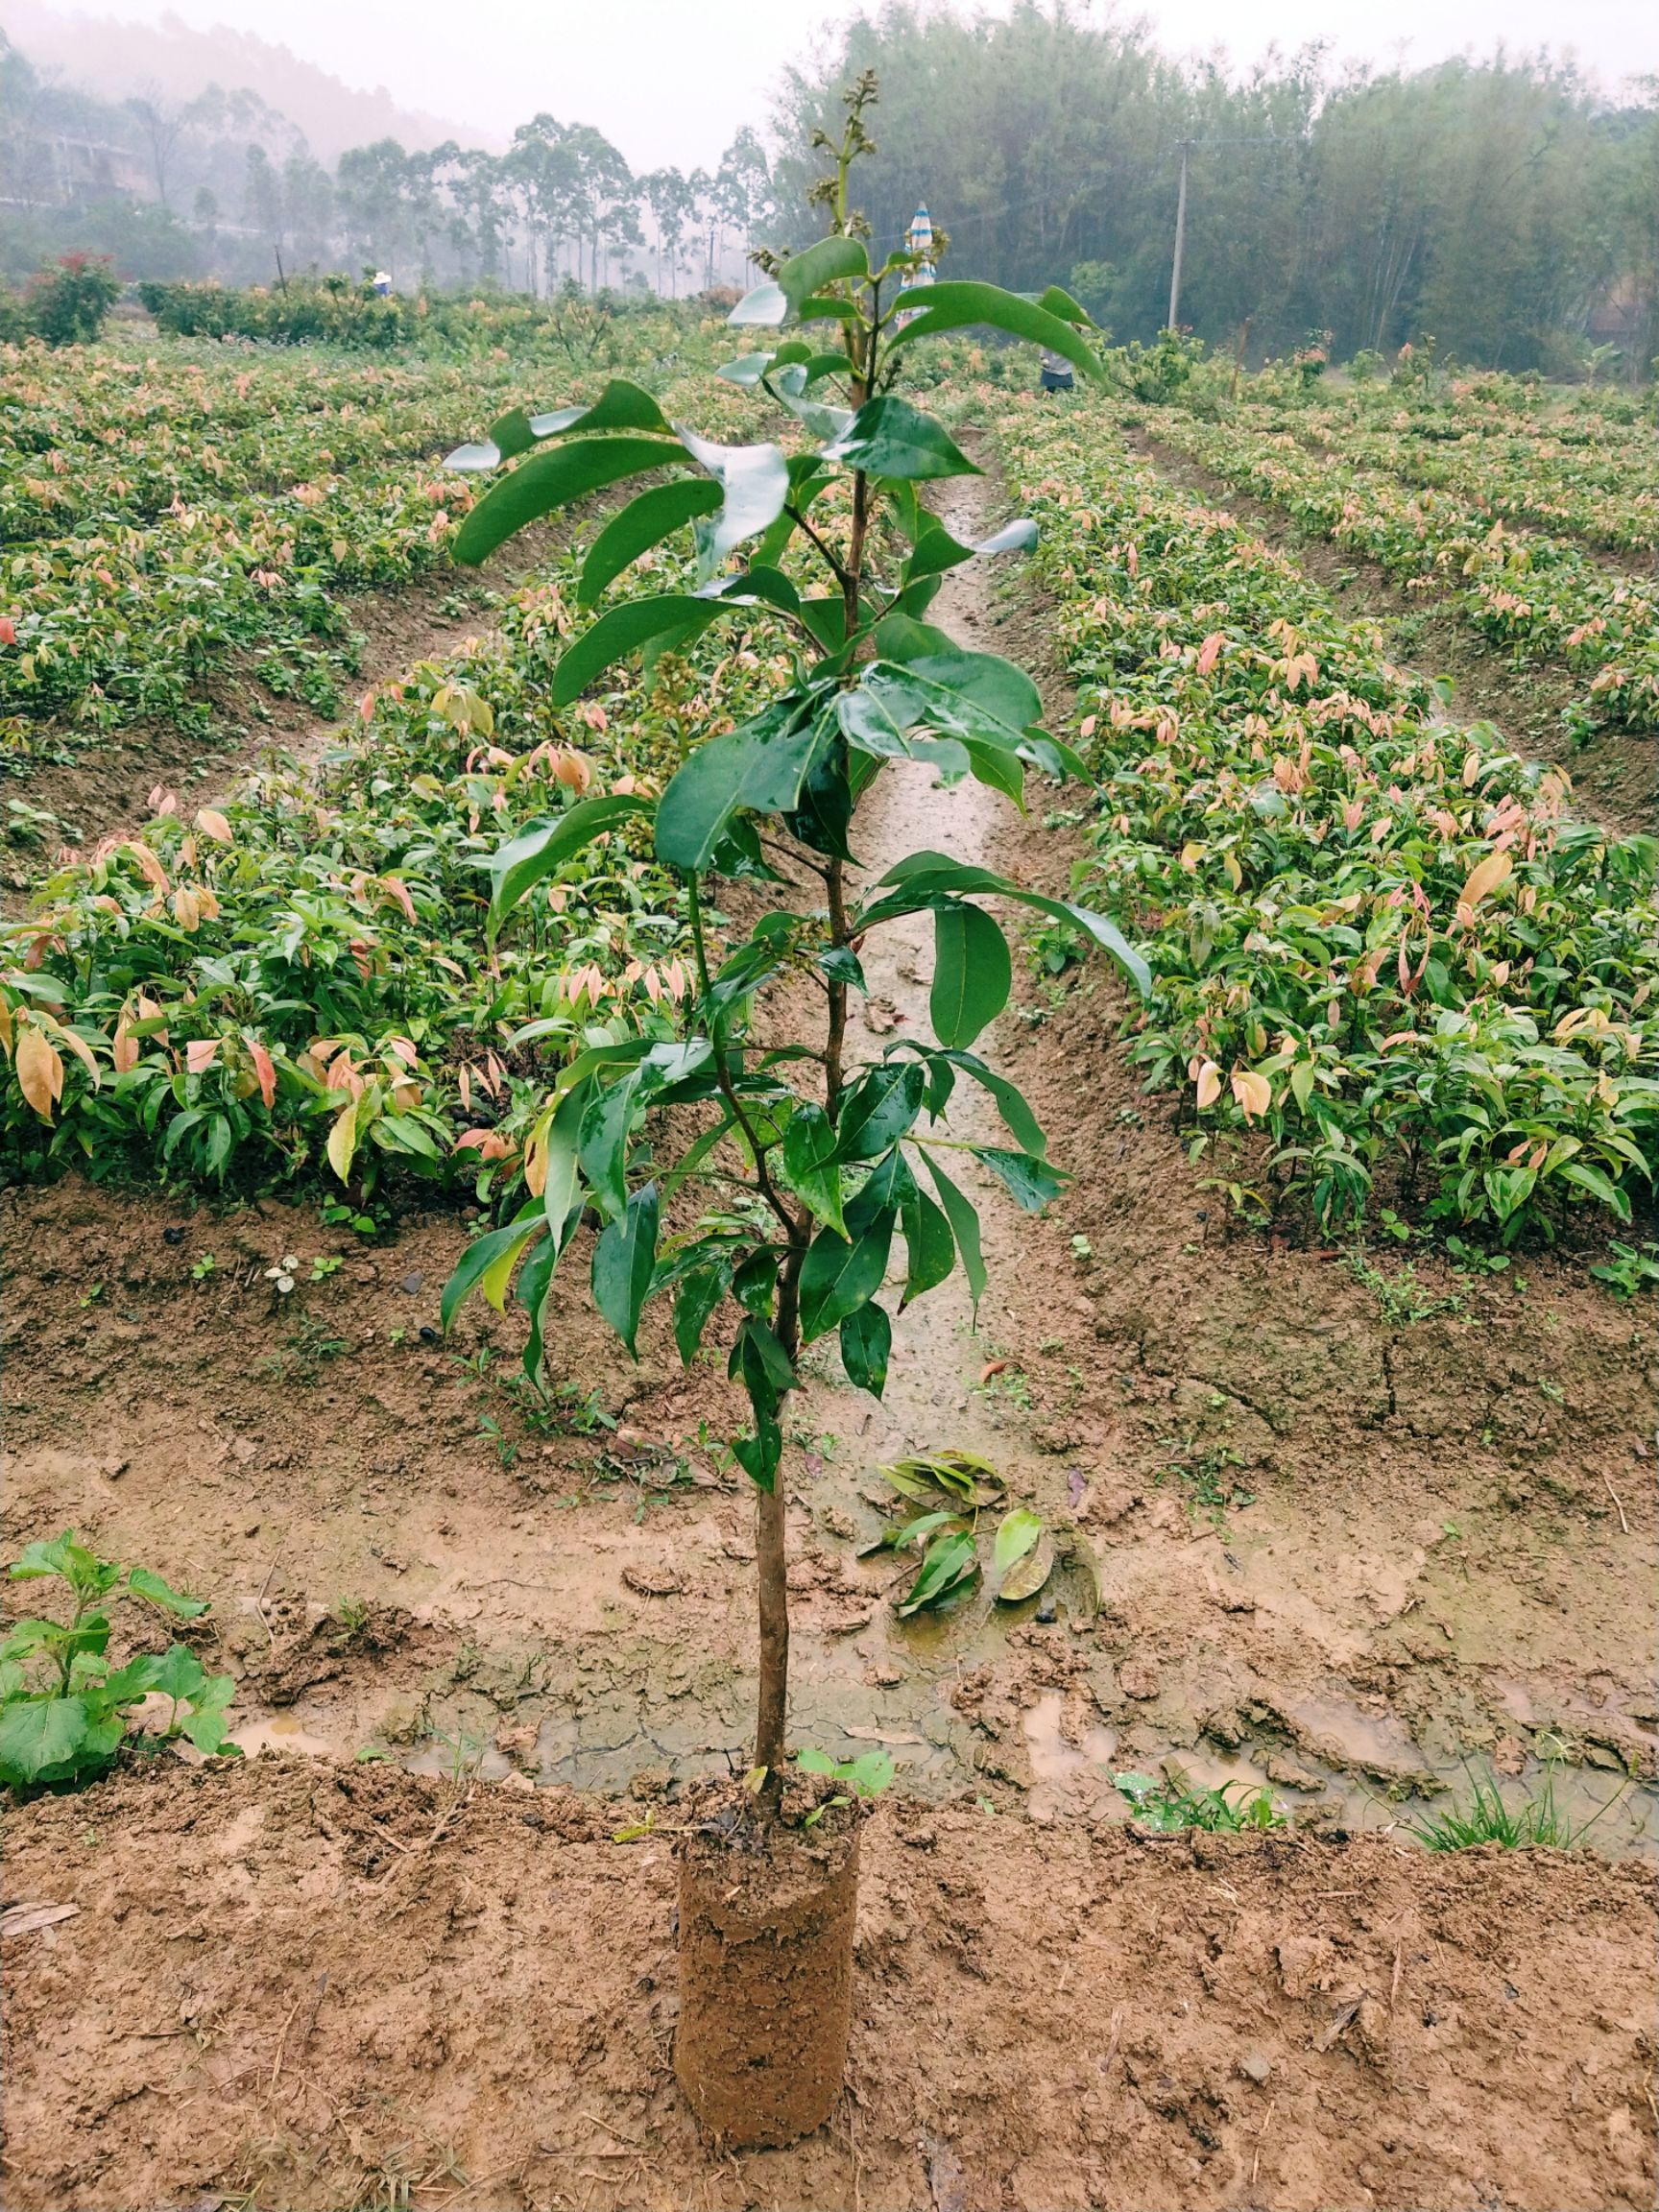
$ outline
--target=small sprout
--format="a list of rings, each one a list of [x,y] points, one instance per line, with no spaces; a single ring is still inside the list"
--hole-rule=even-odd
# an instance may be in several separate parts
[[[300,1263],[297,1258],[291,1255],[283,1258],[277,1262],[264,1271],[265,1277],[273,1282],[277,1294],[285,1296],[295,1289]]]
[[[343,1263],[343,1257],[339,1255],[314,1257],[308,1281],[313,1284],[325,1280],[339,1270]]]
[[[193,1280],[199,1283],[206,1280],[214,1273],[218,1264],[215,1255],[210,1251],[201,1253],[189,1271]]]
[[[1070,1249],[1074,1257],[1081,1261],[1087,1261],[1093,1258],[1093,1247],[1091,1241],[1087,1236],[1079,1234],[1072,1237],[1070,1240]]]
[[[868,1752],[849,1761],[841,1762],[817,1747],[807,1746],[798,1752],[796,1764],[803,1772],[822,1775],[850,1788],[860,1798],[872,1797],[890,1785],[895,1775],[895,1762],[884,1748]],[[844,1804],[850,1800],[838,1796],[828,1803]]]

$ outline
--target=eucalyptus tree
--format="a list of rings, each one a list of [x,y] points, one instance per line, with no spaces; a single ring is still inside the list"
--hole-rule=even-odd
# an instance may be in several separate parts
[[[666,167],[647,173],[637,180],[642,199],[650,213],[655,233],[657,267],[657,290],[661,293],[664,266],[667,272],[669,296],[677,295],[677,279],[683,257],[687,222],[695,214],[695,201],[685,175],[676,167]]]
[[[693,1360],[717,1312],[731,1312],[727,1368],[747,1398],[749,1420],[731,1447],[756,1487],[760,1673],[753,1765],[775,1782],[785,1759],[788,1632],[782,1460],[786,1409],[804,1347],[833,1337],[851,1382],[879,1396],[892,1342],[889,1260],[903,1245],[902,1306],[962,1268],[976,1298],[985,1283],[977,1212],[956,1176],[972,1158],[1023,1209],[1040,1209],[1062,1186],[1030,1106],[974,1048],[1011,993],[1011,952],[987,899],[1016,902],[1066,920],[1144,985],[1143,962],[1107,920],[932,850],[909,854],[871,885],[854,875],[859,828],[885,765],[923,761],[950,785],[972,777],[1022,805],[1027,775],[1085,776],[1078,757],[1042,727],[1037,686],[1009,660],[962,647],[925,618],[945,576],[961,564],[1031,544],[1035,527],[1019,521],[979,544],[964,543],[923,504],[922,487],[976,471],[944,425],[895,388],[926,340],[980,324],[1054,350],[1093,376],[1100,366],[1083,309],[1055,287],[1034,301],[980,282],[936,281],[921,313],[901,311],[915,258],[902,250],[874,261],[848,191],[873,85],[857,85],[822,196],[830,233],[780,262],[729,318],[757,342],[719,373],[768,394],[791,421],[795,443],[725,447],[671,423],[642,388],[615,379],[592,405],[505,417],[448,465],[501,475],[469,513],[453,545],[458,560],[476,564],[538,517],[634,478],[654,480],[599,530],[581,571],[581,603],[591,608],[640,556],[688,531],[696,565],[691,588],[622,599],[571,640],[551,676],[552,705],[568,709],[618,661],[764,613],[792,639],[790,680],[755,716],[692,749],[658,799],[634,791],[574,801],[500,848],[492,868],[491,940],[541,885],[596,836],[644,836],[684,885],[697,970],[693,997],[645,1034],[591,1045],[561,1070],[527,1141],[523,1204],[468,1249],[442,1299],[445,1325],[474,1287],[501,1306],[511,1286],[529,1316],[528,1371],[539,1376],[556,1268],[590,1209],[600,1222],[589,1273],[596,1307],[633,1353],[647,1305],[667,1300],[680,1357]],[[934,921],[931,1036],[893,1041],[867,1066],[850,1051],[849,1010],[866,986],[858,950],[872,930],[921,912]],[[709,920],[710,881],[742,877],[762,887],[805,880],[811,897],[770,905],[738,940],[718,944]],[[944,1132],[951,1096],[965,1084],[988,1093],[1004,1124],[1004,1142],[957,1142]],[[777,1035],[764,994],[788,980],[806,986],[818,1012],[809,1037]],[[648,1116],[685,1108],[701,1124],[672,1159]]]

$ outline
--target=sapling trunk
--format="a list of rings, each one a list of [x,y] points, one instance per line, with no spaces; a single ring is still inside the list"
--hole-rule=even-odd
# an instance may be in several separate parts
[[[785,1761],[790,1632],[787,1581],[786,1528],[787,1497],[781,1464],[770,1490],[757,1489],[756,1524],[758,1637],[758,1684],[754,1766],[773,1776],[781,1775]],[[791,1252],[781,1277],[776,1335],[792,1367],[799,1354],[798,1282],[805,1248],[804,1243]],[[780,1424],[787,1417],[787,1393],[777,1407]]]

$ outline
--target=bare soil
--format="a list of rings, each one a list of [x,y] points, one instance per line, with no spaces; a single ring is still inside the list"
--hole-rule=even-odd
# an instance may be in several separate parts
[[[1284,510],[1251,497],[1161,441],[1131,430],[1129,444],[1171,481],[1193,491],[1286,549],[1344,612],[1382,618],[1392,630],[1402,663],[1453,685],[1448,716],[1460,722],[1490,720],[1522,754],[1562,767],[1571,778],[1580,812],[1621,832],[1650,831],[1659,818],[1659,737],[1608,726],[1577,745],[1564,733],[1561,717],[1569,704],[1585,693],[1588,679],[1557,667],[1521,662],[1482,637],[1439,594],[1407,592],[1380,565],[1298,525]]]
[[[797,2150],[731,2162],[705,2153],[671,2088],[670,1835],[686,1781],[745,1767],[754,1690],[751,1499],[717,1443],[737,1413],[720,1360],[682,1373],[659,1317],[631,1367],[586,1310],[579,1253],[549,1342],[559,1419],[532,1419],[508,1384],[522,1331],[479,1307],[440,1341],[436,1301],[464,1237],[453,1214],[420,1215],[310,1282],[341,1241],[307,1210],[267,1202],[223,1214],[67,1183],[6,1194],[7,1545],[65,1526],[216,1600],[193,1637],[239,1676],[245,1767],[204,1771],[174,1760],[12,1813],[8,1900],[78,1904],[79,1915],[18,1938],[12,1969],[11,2204],[62,2209],[195,2203],[529,2205],[1497,2205],[1546,2212],[1648,2202],[1655,1975],[1647,1869],[1614,1860],[1657,1844],[1653,1449],[1659,1351],[1650,1305],[1620,1306],[1586,1279],[1582,1255],[1525,1254],[1502,1276],[1323,1251],[1295,1230],[1249,1234],[1186,1159],[1168,1101],[1142,1096],[1117,1038],[1117,986],[1093,968],[1030,980],[988,1056],[1029,1092],[1075,1185],[1041,1219],[985,1206],[990,1289],[977,1313],[949,1286],[903,1314],[880,1407],[817,1359],[788,1454],[797,1740],[844,1755],[889,1744],[901,1781],[867,1832],[850,2095],[829,2128]],[[897,1620],[893,1562],[854,1556],[878,1527],[879,1463],[909,1445],[981,1450],[1067,1550],[1051,1600]],[[892,773],[865,857],[872,872],[920,843],[1063,885],[1071,850],[983,792]],[[1491,1771],[1509,1791],[1553,1784],[1599,1851],[1430,1857],[1400,1824]],[[1127,1833],[1114,1770],[1266,1784],[1299,1820],[1291,1838],[1148,1842]],[[866,1052],[923,1019],[930,947],[874,942]],[[938,610],[964,640],[1032,650],[1033,611],[971,571]],[[954,1133],[991,1134],[981,1094],[961,1094]],[[285,1300],[263,1272],[289,1253],[302,1281]]]
[[[829,2126],[791,2150],[732,2157],[705,2147],[672,2081],[674,1872],[666,1836],[617,1845],[593,1802],[266,1758],[240,1771],[158,1771],[35,1807],[13,1823],[7,1893],[79,1906],[76,1916],[9,1941],[8,2204],[15,2212],[161,2212],[161,2207],[623,2207],[1106,2208],[1495,2206],[1596,2212],[1651,2203],[1652,1917],[1647,1876],[1581,1855],[1428,1857],[1389,1842],[1137,1841],[1118,1827],[1049,1826],[967,1808],[888,1803],[864,1834],[849,2086]]]

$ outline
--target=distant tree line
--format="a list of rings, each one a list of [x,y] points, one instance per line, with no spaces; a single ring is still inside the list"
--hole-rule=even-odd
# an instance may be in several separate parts
[[[866,168],[863,196],[878,238],[893,244],[924,200],[950,240],[950,270],[1024,290],[1064,271],[1073,291],[1120,340],[1151,340],[1166,321],[1178,178],[1184,150],[1190,173],[1180,325],[1256,358],[1325,344],[1338,359],[1433,334],[1444,355],[1507,369],[1572,374],[1592,360],[1641,375],[1659,349],[1659,79],[1621,105],[1548,57],[1455,60],[1418,72],[1332,67],[1316,48],[1233,78],[1217,62],[1170,60],[1138,24],[1096,15],[1084,0],[1019,0],[1006,16],[956,16],[906,0],[890,0],[846,26],[830,60],[787,74],[768,148],[752,127],[739,132],[715,170],[632,172],[617,148],[593,127],[537,114],[499,156],[451,143],[415,152],[389,138],[343,153],[332,173],[313,157],[298,129],[251,92],[212,89],[185,104],[146,89],[113,105],[43,79],[0,32],[0,271],[19,275],[65,249],[110,253],[123,276],[271,282],[290,275],[385,268],[398,286],[501,286],[541,297],[567,286],[680,292],[744,278],[751,247],[786,245],[813,234],[806,196],[821,160],[811,138],[836,123],[842,87],[866,66],[879,72],[878,153]]]
[[[71,250],[110,252],[126,276],[168,279],[210,275],[260,282],[329,268],[384,268],[398,285],[498,285],[542,296],[571,282],[592,291],[622,282],[670,295],[742,275],[750,248],[777,226],[770,163],[756,132],[741,129],[714,172],[665,167],[636,176],[616,147],[596,129],[541,113],[518,128],[503,156],[450,143],[412,152],[391,138],[342,153],[332,174],[310,154],[300,132],[253,94],[212,89],[186,103],[146,89],[116,105],[50,83],[0,34],[0,269],[21,275],[49,253]]]
[[[819,164],[810,133],[832,127],[842,87],[866,66],[878,70],[878,154],[862,173],[864,203],[878,238],[896,239],[921,200],[950,237],[950,269],[1025,289],[1067,270],[1074,293],[1121,338],[1150,339],[1166,323],[1182,141],[1189,142],[1189,199],[1179,322],[1214,345],[1236,345],[1249,325],[1251,352],[1283,354],[1328,331],[1338,358],[1431,334],[1457,358],[1515,370],[1571,371],[1598,348],[1617,349],[1635,374],[1659,351],[1659,81],[1618,106],[1567,66],[1541,57],[1455,60],[1423,71],[1333,70],[1317,50],[1262,64],[1237,82],[1213,61],[1176,62],[1159,51],[1143,29],[1060,0],[1022,0],[1007,16],[962,19],[894,0],[850,23],[830,65],[791,72],[780,106],[778,184],[797,239],[809,234],[804,194]]]

